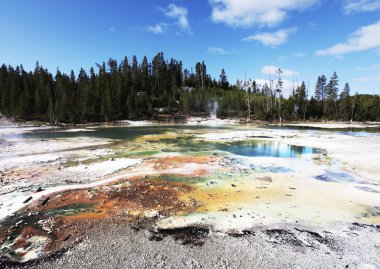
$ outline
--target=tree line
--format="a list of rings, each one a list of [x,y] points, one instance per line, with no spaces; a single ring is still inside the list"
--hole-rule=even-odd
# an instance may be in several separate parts
[[[81,68],[76,76],[73,70],[68,75],[57,70],[54,75],[37,62],[34,70],[26,71],[22,65],[14,67],[3,64],[0,68],[0,112],[6,115],[26,120],[34,120],[49,121],[55,125],[62,123],[77,123],[129,119],[151,119],[161,114],[202,115],[208,115],[210,108],[210,102],[218,102],[218,117],[237,117],[252,120],[306,120],[356,120],[360,121],[371,120],[380,120],[380,100],[378,95],[355,94],[351,96],[350,87],[347,83],[339,94],[339,80],[335,71],[329,80],[323,75],[318,77],[313,95],[309,97],[308,90],[304,82],[295,88],[288,98],[282,97],[282,82],[279,71],[276,85],[259,85],[254,81],[242,82],[231,85],[223,68],[218,80],[209,76],[205,62],[198,62],[193,69],[183,68],[182,62],[174,59],[166,60],[161,51],[149,62],[145,56],[140,63],[134,55],[131,60],[126,57],[118,63],[114,58],[90,68],[89,72]]]

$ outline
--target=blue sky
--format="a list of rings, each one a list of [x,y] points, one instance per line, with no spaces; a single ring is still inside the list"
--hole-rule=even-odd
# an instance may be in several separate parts
[[[287,90],[303,80],[310,85],[310,92],[313,92],[317,75],[324,74],[329,78],[334,70],[338,73],[341,89],[346,81],[350,83],[352,92],[380,94],[380,0],[204,0],[157,0],[153,1],[79,0],[54,1],[48,0],[2,0],[0,12],[0,62],[13,65],[23,64],[25,70],[33,69],[37,60],[54,73],[57,68],[67,73],[72,69],[77,72],[81,66],[86,69],[111,57],[120,60],[125,56],[130,57],[135,54],[140,60],[145,54],[150,60],[157,52],[162,51],[168,59],[172,57],[183,61],[185,67],[191,68],[198,61],[204,60],[207,65],[207,70],[213,77],[218,77],[222,68],[226,70],[229,81],[233,83],[238,79],[244,79],[244,74],[260,83],[274,77],[274,67],[283,68]]]

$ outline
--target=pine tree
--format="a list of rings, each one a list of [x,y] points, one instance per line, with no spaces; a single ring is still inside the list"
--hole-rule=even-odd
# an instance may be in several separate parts
[[[301,86],[297,87],[294,97],[296,106],[296,117],[299,119],[304,119],[306,111],[306,100],[307,102],[306,95],[306,86],[305,82],[302,82]]]
[[[24,119],[33,119],[32,114],[32,107],[34,106],[32,98],[31,99],[33,92],[33,86],[30,81],[30,75],[24,70],[22,70],[22,74],[21,76],[23,87],[23,91],[20,98],[19,103],[19,109],[20,117]]]
[[[318,76],[314,95],[309,102],[307,98],[305,82],[295,89],[289,98],[282,98],[281,93],[282,79],[279,71],[278,88],[273,87],[273,80],[269,85],[257,85],[255,81],[249,81],[247,86],[252,92],[247,92],[235,86],[230,86],[223,68],[218,82],[207,73],[205,62],[199,62],[195,67],[195,71],[182,68],[182,62],[174,59],[165,60],[163,53],[158,53],[150,63],[146,57],[139,63],[135,55],[130,63],[125,57],[119,66],[115,59],[109,59],[107,63],[98,64],[98,72],[91,68],[88,76],[84,69],[79,70],[77,78],[73,70],[67,75],[57,70],[55,77],[37,62],[34,70],[26,72],[21,65],[14,68],[3,64],[0,68],[0,111],[6,115],[11,115],[25,119],[51,121],[53,125],[62,122],[75,123],[79,122],[151,117],[158,113],[187,113],[195,115],[207,113],[210,100],[217,100],[219,104],[218,116],[249,117],[250,113],[253,118],[271,120],[281,117],[285,119],[312,119],[324,117],[331,119],[380,120],[380,97],[361,93],[350,98],[350,85],[346,84],[338,99],[338,77],[335,72],[327,85],[325,75]],[[274,93],[279,88],[278,94]]]
[[[131,70],[128,59],[129,58],[125,57],[122,63],[120,68],[121,70],[121,82],[120,99],[120,103],[122,115],[123,118],[128,118],[129,113],[128,104],[127,100],[131,90]]]
[[[314,97],[317,101],[321,101],[323,98],[323,90],[324,86],[322,81],[322,77],[320,76],[318,76],[315,88]]]
[[[218,83],[220,88],[225,89],[225,90],[229,88],[229,84],[224,68],[223,70],[222,68],[221,73],[219,77],[219,81]]]
[[[324,107],[324,116],[330,119],[338,119],[338,109],[337,105],[338,89],[339,81],[336,72],[334,72],[329,82],[326,87],[326,103]]]
[[[109,71],[107,75],[107,83],[109,91],[108,104],[107,102],[108,115],[110,119],[116,119],[119,117],[120,109],[120,102],[119,98],[121,90],[121,81],[119,80],[118,65],[116,60],[110,58],[107,64]]]
[[[315,102],[315,108],[316,116],[317,118],[321,118],[324,110],[324,105],[326,97],[326,82],[327,80],[325,76],[323,75],[319,76],[318,77],[317,82],[315,88],[314,96]]]
[[[90,98],[90,80],[86,72],[83,68],[81,68],[78,75],[77,84],[77,103],[79,107],[75,109],[75,113],[80,121],[88,121],[90,112],[90,108],[88,102]]]
[[[352,107],[350,97],[350,87],[348,83],[346,83],[343,90],[340,95],[340,103],[339,108],[340,115],[343,120],[350,120],[352,112]]]

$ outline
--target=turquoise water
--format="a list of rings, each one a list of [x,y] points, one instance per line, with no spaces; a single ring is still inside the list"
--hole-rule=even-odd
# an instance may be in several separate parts
[[[91,131],[65,132],[65,129],[39,130],[34,132],[17,135],[21,139],[51,139],[64,138],[87,137],[107,139],[115,140],[115,142],[127,142],[145,135],[155,135],[159,136],[169,132],[178,134],[177,138],[165,138],[152,140],[147,142],[153,144],[160,144],[165,146],[161,150],[167,152],[195,153],[200,152],[210,152],[214,153],[220,151],[243,156],[256,157],[269,157],[294,158],[306,154],[318,153],[318,150],[310,147],[305,147],[293,146],[285,144],[268,141],[262,141],[252,140],[240,142],[224,143],[201,141],[196,140],[192,135],[195,131],[199,133],[205,133],[209,131],[215,132],[224,130],[231,131],[238,129],[243,130],[244,126],[235,127],[227,126],[219,126],[215,127],[205,126],[191,126],[169,125],[167,126],[150,126],[128,127],[95,128]]]
[[[79,137],[83,136],[96,138],[117,139],[127,139],[131,140],[144,135],[158,135],[163,134],[167,132],[179,132],[185,131],[192,132],[190,131],[215,130],[233,130],[229,127],[219,126],[215,127],[207,126],[194,126],[172,125],[160,126],[154,125],[152,126],[140,126],[136,127],[132,126],[128,127],[116,127],[100,128],[96,128],[88,129],[92,131],[65,132],[66,128],[53,128],[49,130],[39,130],[28,133],[13,135],[10,137],[14,137],[28,139],[51,139],[64,138]],[[74,127],[69,129],[75,129]]]
[[[130,126],[122,127],[96,128],[90,129],[94,131],[65,132],[66,128],[57,128],[38,130],[29,133],[19,134],[12,134],[10,137],[22,138],[27,139],[31,138],[44,139],[67,138],[84,136],[97,138],[120,139],[133,139],[139,136],[153,134],[159,135],[168,132],[180,132],[185,131],[189,132],[194,131],[212,131],[225,130],[229,131],[246,130],[254,130],[255,128],[266,129],[298,130],[310,132],[317,132],[321,131],[325,132],[355,136],[365,136],[380,135],[380,128],[351,128],[353,129],[345,128],[335,129],[298,126],[283,126],[269,125],[253,127],[241,125],[237,126],[206,126],[198,125],[194,126],[184,125],[153,125],[151,126]]]
[[[319,153],[318,149],[307,147],[294,146],[281,143],[266,141],[258,141],[253,140],[247,141],[227,144],[220,144],[217,149],[238,155],[253,157],[270,157],[289,158],[293,158],[298,157],[304,154],[308,154]]]

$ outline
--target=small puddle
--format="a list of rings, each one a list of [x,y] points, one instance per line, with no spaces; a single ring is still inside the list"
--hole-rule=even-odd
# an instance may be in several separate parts
[[[315,177],[315,179],[326,182],[354,182],[355,180],[353,176],[347,173],[343,172],[337,172],[327,171],[326,169],[325,173],[322,174]]]
[[[254,164],[250,164],[251,169],[259,172],[270,173],[290,173],[296,171],[290,168],[279,166],[258,166]]]

